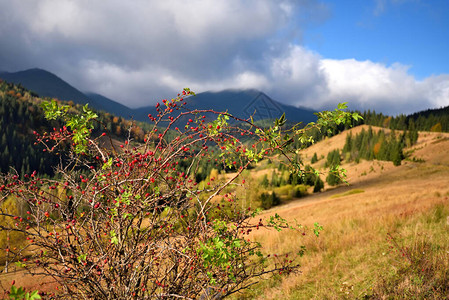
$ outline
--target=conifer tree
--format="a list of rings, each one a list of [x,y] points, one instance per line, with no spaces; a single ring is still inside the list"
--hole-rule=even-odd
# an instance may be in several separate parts
[[[315,193],[319,192],[324,188],[324,184],[320,177],[318,176],[317,176],[315,181],[314,186],[313,192]]]
[[[316,163],[318,160],[317,154],[316,151],[312,157],[311,161],[311,165],[312,164]]]

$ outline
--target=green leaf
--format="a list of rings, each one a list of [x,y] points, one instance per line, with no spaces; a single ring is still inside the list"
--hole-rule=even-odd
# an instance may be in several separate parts
[[[320,225],[318,224],[320,223],[316,222],[314,224],[314,230],[313,228],[314,234],[318,237],[319,237],[320,231],[324,230],[322,229],[324,228]]]
[[[87,256],[87,254],[82,254],[77,257],[79,263],[81,263],[81,262],[86,260]]]
[[[40,295],[38,294],[38,290],[36,290],[32,292],[30,293],[31,294],[27,293],[26,298],[28,300],[35,300],[42,299]]]
[[[25,297],[25,290],[21,287],[17,288],[13,285],[14,286],[11,286],[10,294],[9,295],[10,299],[15,299],[19,300],[20,299],[24,299]]]
[[[114,230],[111,230],[110,232],[111,240],[111,244],[113,244],[117,245],[119,241]]]
[[[339,103],[337,106],[338,110],[342,110],[347,108],[348,106],[347,107],[347,102],[342,102],[344,103]]]
[[[113,161],[112,158],[109,158],[107,162],[103,164],[102,168],[103,170],[108,169],[112,166]]]
[[[301,257],[305,254],[306,248],[303,244],[300,248],[299,252],[298,250],[298,255]]]
[[[276,120],[275,124],[280,127],[283,127],[281,126],[285,125],[286,121],[285,116],[285,111],[279,119],[276,119]]]
[[[41,107],[42,107],[44,111],[45,117],[47,120],[54,120],[61,117],[62,116],[68,111],[69,107],[70,106],[63,106],[59,107],[56,101],[57,100],[52,99],[51,102],[46,101],[42,102]]]
[[[25,263],[18,261],[19,262],[15,262],[15,265],[21,268],[25,268],[27,265]]]
[[[123,218],[127,219],[125,218],[132,219],[133,218],[133,214],[129,213],[124,213],[123,216]]]
[[[363,120],[363,117],[359,114],[356,112],[352,114],[353,119],[356,121],[361,120]]]

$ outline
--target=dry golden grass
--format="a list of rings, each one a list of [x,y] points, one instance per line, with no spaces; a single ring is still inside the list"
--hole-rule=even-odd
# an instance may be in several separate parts
[[[382,274],[396,271],[392,265],[396,257],[389,252],[389,245],[386,239],[388,232],[410,242],[424,236],[434,245],[438,245],[441,254],[449,259],[449,225],[447,220],[449,212],[449,135],[438,133],[420,133],[419,141],[413,148],[412,156],[425,162],[404,161],[400,167],[394,167],[391,162],[368,162],[364,161],[359,164],[343,164],[348,173],[349,186],[341,186],[267,211],[262,217],[267,216],[276,212],[290,221],[295,219],[309,227],[318,222],[325,227],[319,239],[312,235],[300,237],[291,232],[256,232],[253,237],[261,241],[269,253],[281,253],[298,251],[300,246],[305,245],[309,252],[300,260],[302,273],[291,275],[282,279],[265,281],[240,298],[281,299],[326,299],[359,298],[372,293],[372,289]],[[311,158],[314,153],[326,156],[328,151],[343,147],[346,133],[321,142],[304,151],[303,156]],[[364,190],[364,193],[350,194],[352,189]],[[353,135],[362,128],[352,128]],[[434,218],[435,210],[439,211],[439,218]],[[340,197],[331,197],[336,194]]]

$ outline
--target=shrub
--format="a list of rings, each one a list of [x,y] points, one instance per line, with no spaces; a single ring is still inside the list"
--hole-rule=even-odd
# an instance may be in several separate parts
[[[296,198],[300,198],[305,196],[306,194],[307,196],[307,186],[302,184],[301,185],[297,185],[292,188],[291,192],[291,196]]]
[[[268,256],[260,244],[247,238],[251,231],[262,227],[275,229],[292,228],[278,214],[265,220],[255,221],[256,213],[251,208],[241,209],[239,195],[231,190],[223,195],[223,191],[233,185],[246,184],[239,177],[245,169],[269,155],[273,157],[281,153],[297,169],[302,167],[288,158],[288,147],[295,138],[304,142],[308,130],[333,123],[340,124],[358,116],[342,111],[346,106],[339,106],[340,110],[320,113],[317,123],[285,134],[281,129],[286,120],[282,116],[271,128],[261,128],[249,121],[211,110],[183,110],[190,90],[185,90],[177,98],[157,103],[158,116],[148,115],[154,126],[144,136],[144,144],[135,143],[131,135],[119,146],[112,142],[106,146],[103,141],[107,133],[92,138],[90,130],[97,116],[85,106],[82,112],[72,113],[68,106],[61,106],[54,101],[45,104],[46,117],[50,119],[64,119],[65,125],[39,136],[38,143],[42,144],[47,152],[56,153],[65,152],[68,159],[56,168],[57,178],[39,178],[36,172],[26,175],[23,180],[10,173],[0,177],[0,202],[12,195],[29,206],[25,219],[2,209],[0,216],[18,222],[0,224],[0,229],[26,234],[31,253],[26,258],[22,248],[11,252],[10,260],[15,260],[31,274],[43,274],[54,279],[62,287],[51,294],[53,298],[83,299],[87,298],[104,299],[196,298],[204,294],[226,296],[245,288],[254,280],[266,273],[287,274],[298,269],[293,252],[287,260],[272,255],[273,264],[268,265]],[[198,168],[216,159],[224,168],[236,170],[224,182],[210,179],[200,188],[194,176]],[[276,195],[272,194],[272,205],[278,201]]]
[[[281,197],[281,199],[285,201],[287,200],[291,200],[292,198],[292,193],[293,187],[291,184],[287,184],[276,188],[274,190],[279,197]]]
[[[331,186],[334,186],[339,184],[342,183],[342,178],[341,178],[339,173],[335,165],[330,171],[327,176],[326,178],[326,182]]]
[[[261,205],[263,209],[268,209],[274,206],[276,206],[280,204],[281,203],[280,199],[276,194],[275,192],[270,192],[272,193],[262,193],[260,197],[261,201]]]

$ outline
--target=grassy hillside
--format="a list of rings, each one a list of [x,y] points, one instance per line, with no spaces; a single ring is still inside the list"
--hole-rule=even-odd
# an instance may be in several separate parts
[[[447,233],[449,226],[449,188],[447,179],[449,174],[449,158],[446,153],[449,148],[449,134],[420,132],[418,143],[409,150],[419,162],[410,160],[395,168],[391,162],[367,161],[342,165],[347,169],[349,185],[328,189],[324,193],[314,195],[271,210],[291,220],[295,219],[306,226],[311,226],[317,221],[325,228],[320,237],[310,236],[300,237],[272,231],[255,233],[252,237],[269,244],[271,253],[296,252],[303,243],[310,251],[301,260],[301,272],[282,279],[265,281],[252,288],[249,292],[238,297],[244,299],[353,299],[368,298],[379,299],[385,297],[404,299],[412,297],[423,298],[445,298],[449,296],[447,284],[449,277],[449,237]],[[316,151],[320,157],[335,148],[343,148],[346,132],[321,142],[303,151],[304,157],[311,157]],[[353,134],[362,128],[353,128]],[[315,166],[320,168],[321,160]]]

